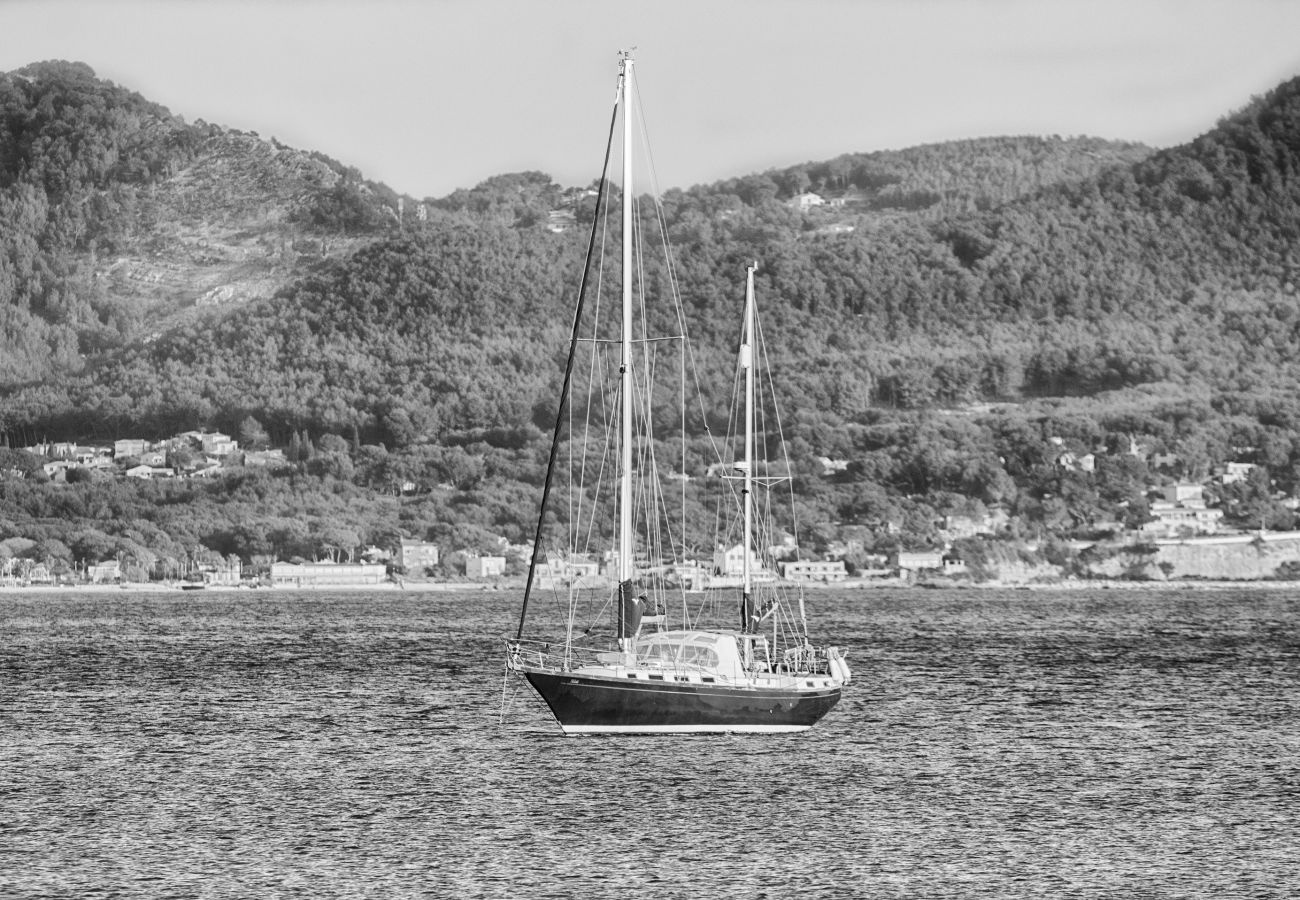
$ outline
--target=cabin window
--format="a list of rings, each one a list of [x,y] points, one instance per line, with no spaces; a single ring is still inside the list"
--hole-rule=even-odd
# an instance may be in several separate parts
[[[717,653],[710,648],[699,646],[688,645],[683,648],[681,660],[684,664],[698,666],[704,668],[717,668],[719,661]]]
[[[637,652],[638,663],[657,663],[672,662],[674,654],[674,646],[657,643],[639,646]]]

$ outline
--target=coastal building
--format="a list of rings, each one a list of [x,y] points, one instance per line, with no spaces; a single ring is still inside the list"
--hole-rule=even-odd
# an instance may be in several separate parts
[[[1152,520],[1140,526],[1142,533],[1157,537],[1180,537],[1198,534],[1212,534],[1218,531],[1223,512],[1218,509],[1208,508],[1203,497],[1203,487],[1199,484],[1180,483],[1162,487],[1162,499],[1152,501],[1148,507]]]
[[[91,584],[102,584],[119,582],[121,578],[121,570],[119,560],[113,559],[91,564],[86,567],[86,577]]]
[[[705,567],[693,561],[672,566],[670,582],[681,586],[684,591],[693,592],[706,590],[709,582],[709,573]]]
[[[326,562],[300,563],[274,562],[271,567],[271,581],[273,587],[292,588],[314,588],[372,586],[384,583],[387,579],[386,566],[379,564],[346,564]]]
[[[792,560],[779,563],[779,568],[783,578],[794,581],[807,581],[836,582],[845,580],[848,576],[843,560]]]
[[[979,536],[994,536],[1011,522],[1009,515],[1003,508],[996,508],[980,516],[960,515],[948,515],[944,517],[943,526],[939,531],[941,537],[947,541],[952,541]]]
[[[506,559],[501,556],[467,556],[466,561],[466,576],[472,578],[481,578],[498,577],[504,575]]]
[[[227,559],[218,564],[207,564],[202,567],[201,571],[204,583],[211,586],[230,587],[237,587],[241,583],[242,565],[238,559]]]
[[[744,574],[745,550],[743,544],[737,544],[727,548],[720,546],[713,554],[713,569],[715,574],[732,576]],[[751,573],[757,572],[762,569],[762,564],[752,548],[749,552]]]
[[[437,544],[418,540],[402,539],[400,548],[401,554],[401,565],[410,573],[422,573],[425,569],[437,566],[439,562],[439,549]]]
[[[556,556],[548,558],[538,569],[538,576],[545,584],[554,585],[577,582],[581,580],[590,583],[600,576],[601,566],[600,562],[589,557],[576,555],[567,557]]]
[[[898,552],[897,567],[901,572],[917,572],[927,570],[938,570],[944,567],[944,551],[939,549],[920,551],[902,551]]]

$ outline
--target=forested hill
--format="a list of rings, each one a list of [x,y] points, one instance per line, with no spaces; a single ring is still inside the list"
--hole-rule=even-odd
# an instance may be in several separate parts
[[[203,426],[234,430],[251,415],[275,437],[333,432],[392,449],[455,444],[486,434],[513,448],[533,444],[548,413],[591,211],[589,197],[540,173],[507,174],[443,198],[404,198],[325,157],[204,123],[188,124],[74,63],[45,63],[0,77],[0,293],[4,427],[15,444],[39,435],[98,439]],[[1201,459],[1261,443],[1248,427],[1281,428],[1300,416],[1293,400],[1300,377],[1295,283],[1300,251],[1300,83],[1297,79],[1229,115],[1188,145],[1162,150],[1096,139],[1013,137],[859,154],[664,193],[663,208],[688,309],[704,346],[729,346],[743,265],[756,258],[769,331],[781,332],[795,425],[805,453],[857,457],[900,446],[905,432],[880,432],[880,422],[992,400],[1060,410],[1063,397],[1077,397],[1077,440],[1096,443],[1117,430],[1166,446],[1199,442]],[[973,486],[957,478],[891,472],[871,476],[903,494],[938,489],[988,495],[988,478]],[[800,209],[790,201],[806,191],[825,202]],[[987,459],[1009,457],[988,443]]]
[[[6,386],[0,416],[17,441],[38,433],[88,437],[206,425],[229,428],[246,413],[264,420],[273,433],[346,429],[392,443],[517,420],[517,403],[500,405],[501,360],[515,360],[518,402],[529,408],[544,390],[551,338],[493,299],[526,297],[544,323],[570,301],[582,227],[557,235],[547,230],[556,213],[583,216],[580,194],[536,173],[505,175],[441,199],[406,199],[327,157],[207,123],[188,124],[134,93],[99,79],[83,64],[48,61],[0,77],[0,383]],[[992,209],[1052,185],[1071,184],[1148,156],[1146,147],[1079,138],[1004,138],[843,157],[667,194],[668,215],[699,306],[734,292],[735,261],[759,252],[777,284],[802,328],[873,338],[875,319],[850,319],[848,333],[834,320],[870,307],[901,308],[893,281],[928,290],[911,257],[952,256],[930,231],[956,211]],[[834,357],[808,371],[837,370],[854,409],[879,398],[880,359],[847,367]],[[834,214],[794,212],[785,201],[808,188],[843,203]],[[391,304],[403,305],[404,318],[389,330]],[[923,326],[929,314],[915,303],[908,314]],[[825,235],[855,226],[849,238]]]

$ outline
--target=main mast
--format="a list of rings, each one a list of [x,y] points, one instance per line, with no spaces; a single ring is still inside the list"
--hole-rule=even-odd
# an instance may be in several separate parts
[[[620,76],[623,124],[622,233],[622,324],[619,381],[620,409],[619,428],[620,464],[619,487],[618,566],[620,623],[619,639],[633,638],[634,628],[629,629],[634,601],[632,594],[634,540],[632,508],[632,413],[632,329],[633,307],[632,281],[633,265],[633,135],[632,122],[634,61],[629,50],[621,54]]]
[[[751,564],[753,532],[752,525],[753,437],[754,425],[754,381],[753,358],[754,336],[753,314],[754,300],[754,276],[756,265],[747,267],[746,297],[744,315],[744,333],[742,341],[740,362],[745,374],[745,431],[742,494],[743,502],[743,524],[742,607],[745,612],[744,629],[749,632],[751,624],[750,617],[753,613]]]

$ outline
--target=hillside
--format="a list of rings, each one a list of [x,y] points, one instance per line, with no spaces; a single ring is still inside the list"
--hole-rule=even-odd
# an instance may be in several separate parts
[[[1085,138],[1001,138],[842,157],[663,194],[662,206],[694,335],[703,346],[729,345],[738,279],[749,259],[758,259],[768,327],[783,334],[778,377],[788,386],[800,491],[822,548],[856,525],[871,545],[934,543],[944,518],[1005,510],[1011,537],[1080,536],[1148,519],[1148,489],[1170,479],[1205,479],[1227,461],[1258,467],[1252,482],[1209,487],[1230,522],[1294,523],[1281,499],[1300,490],[1300,323],[1295,300],[1300,206],[1300,79],[1227,116],[1193,143],[1160,151]],[[352,448],[348,480],[361,487],[413,482],[426,498],[403,508],[406,531],[521,536],[540,459],[591,208],[584,194],[538,173],[507,174],[444,198],[405,199],[328,159],[208,125],[189,125],[73,64],[42,64],[0,80],[3,131],[0,296],[7,343],[0,412],[12,446],[46,435],[99,440],[208,427],[235,433],[250,420],[276,443],[341,435]],[[1062,465],[1063,455],[1096,457],[1095,470]],[[801,208],[789,201],[810,191],[823,202]],[[649,263],[650,283],[669,276]],[[823,472],[821,457],[847,463]],[[703,359],[718,374],[730,362]]]
[[[364,181],[359,173],[321,155],[296,151],[260,137],[202,123],[188,124],[136,94],[99,79],[83,64],[48,61],[0,76],[0,311],[7,325],[0,337],[0,385],[56,380],[119,348],[146,340],[192,308],[266,298],[329,258],[345,255],[361,243],[395,227],[396,197],[388,189]]]

